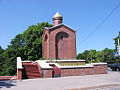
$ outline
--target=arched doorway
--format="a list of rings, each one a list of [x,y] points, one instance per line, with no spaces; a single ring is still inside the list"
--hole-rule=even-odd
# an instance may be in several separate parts
[[[69,39],[69,35],[65,32],[60,32],[56,34],[55,40],[56,54],[56,59],[66,59],[67,57],[68,49],[67,45],[68,46]]]

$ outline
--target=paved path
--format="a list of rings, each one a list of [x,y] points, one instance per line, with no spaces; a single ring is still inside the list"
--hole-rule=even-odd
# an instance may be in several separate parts
[[[0,90],[120,90],[120,71],[114,72],[109,71],[108,74],[89,75],[79,76],[65,77],[59,78],[55,78],[49,79],[51,78],[43,79],[33,79],[17,81],[0,81]]]

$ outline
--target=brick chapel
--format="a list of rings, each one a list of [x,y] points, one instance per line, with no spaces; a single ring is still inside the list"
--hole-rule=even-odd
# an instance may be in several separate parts
[[[43,54],[44,58],[59,59],[76,59],[76,37],[75,30],[74,30],[67,26],[62,23],[63,17],[59,14],[58,10],[57,12],[53,17],[53,25],[55,26],[51,27],[46,27],[44,31],[43,38]]]

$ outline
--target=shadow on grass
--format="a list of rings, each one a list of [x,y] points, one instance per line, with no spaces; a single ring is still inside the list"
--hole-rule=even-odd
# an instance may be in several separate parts
[[[13,87],[11,86],[16,86],[16,85],[12,83],[16,82],[14,81],[10,80],[12,81],[0,81],[0,89],[4,87],[9,88]]]

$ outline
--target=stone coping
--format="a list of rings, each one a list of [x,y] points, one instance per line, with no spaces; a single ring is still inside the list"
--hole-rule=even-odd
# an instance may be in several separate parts
[[[58,62],[65,61],[87,61],[85,60],[74,60],[70,59],[72,60],[69,59],[67,60],[51,60],[54,61]],[[39,60],[42,61],[51,61],[49,60]],[[30,61],[21,61],[24,62],[32,62]],[[38,59],[36,62],[39,61]]]
[[[66,61],[87,61],[85,60],[73,60],[67,59],[69,60],[52,60],[53,61],[59,62]],[[50,60],[46,60],[46,61],[50,61]]]
[[[57,66],[57,67],[62,69],[63,68],[85,68],[94,67],[94,65],[107,65],[107,63],[94,63],[88,64],[77,66],[62,66],[57,63],[49,63],[46,62],[50,60],[36,60],[38,61],[34,61],[36,62],[40,65],[42,69],[52,69],[53,67],[49,65],[53,65],[52,64]],[[77,60],[57,60],[58,61],[56,62],[61,61],[79,61]],[[32,62],[30,61],[20,61],[23,62]],[[78,60],[81,61],[86,61],[84,60]],[[56,61],[56,60],[52,60],[52,61]]]
[[[107,63],[90,63],[93,65],[107,65]]]
[[[31,61],[21,61],[24,62],[33,62]]]
[[[92,65],[88,64],[77,66],[62,66],[56,63],[49,63],[49,65],[52,64],[56,65],[57,67],[62,69],[63,68],[86,68],[89,67],[87,68],[91,67],[95,67]]]
[[[46,61],[44,60],[39,60],[35,62],[38,62],[41,67],[41,68],[46,69],[52,69],[53,67],[49,65],[55,65],[59,68],[81,68],[90,67],[94,67],[94,66],[89,64],[78,66],[62,66],[56,63],[46,63]]]
[[[39,62],[38,63],[41,67],[42,68],[48,69],[52,69],[52,68],[48,63],[47,64],[45,60],[39,60],[35,62]]]
[[[22,64],[22,62],[21,57],[17,57],[17,69],[23,69]]]

